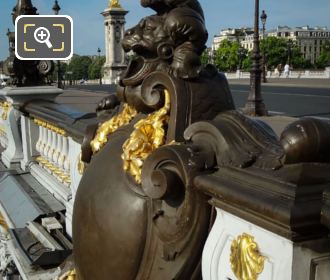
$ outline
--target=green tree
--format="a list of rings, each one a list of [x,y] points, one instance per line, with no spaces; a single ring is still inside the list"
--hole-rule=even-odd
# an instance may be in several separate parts
[[[201,56],[201,63],[204,67],[205,66],[210,63],[210,54],[209,54],[211,50],[208,48],[206,49],[205,49]]]
[[[231,42],[227,40],[223,40],[220,44],[219,48],[216,50],[215,55],[214,63],[218,69],[218,70],[223,71],[234,71],[238,68],[239,60],[238,54],[239,44],[238,42]]]
[[[330,40],[327,40],[322,46],[322,50],[320,56],[317,60],[316,62],[316,66],[319,68],[324,68],[328,66],[330,66]]]
[[[67,68],[67,71],[72,71],[72,75],[71,76],[73,80],[88,79],[89,77],[88,73],[89,67],[92,62],[92,60],[90,57],[86,56],[74,56],[71,61]]]
[[[261,40],[261,52],[266,51],[267,63],[267,68],[270,69],[277,67],[280,64],[285,65],[288,61],[290,55],[290,64],[295,68],[305,68],[310,66],[310,62],[306,61],[303,57],[299,49],[295,44],[288,40],[284,38],[270,37]]]
[[[105,57],[103,56],[101,57],[99,57],[95,58],[89,66],[88,72],[89,76],[89,79],[99,79],[102,75],[103,73],[102,69],[105,62]]]
[[[64,80],[64,77],[67,70],[68,64],[61,62],[60,63],[60,67],[61,79]],[[54,63],[55,67],[54,65],[54,71],[51,76],[51,80],[54,81],[58,80],[57,79],[58,71],[58,64],[56,60]]]
[[[252,51],[248,52],[247,53],[247,54],[245,58],[243,59],[242,64],[242,69],[245,71],[250,71],[252,66]]]

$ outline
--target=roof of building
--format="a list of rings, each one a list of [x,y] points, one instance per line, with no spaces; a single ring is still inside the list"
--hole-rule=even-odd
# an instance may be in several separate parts
[[[273,29],[267,31],[267,33],[280,32],[286,32],[305,31],[317,31],[321,32],[322,31],[326,31],[326,32],[330,31],[326,26],[320,27],[321,26],[311,27],[307,25],[305,26],[297,27],[281,26],[277,26],[277,28]]]

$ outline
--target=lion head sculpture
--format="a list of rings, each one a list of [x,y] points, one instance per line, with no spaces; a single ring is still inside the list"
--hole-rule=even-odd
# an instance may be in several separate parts
[[[198,1],[151,1],[141,0],[142,6],[151,8],[157,11],[157,15],[150,16],[143,19],[134,27],[126,31],[123,41],[123,47],[126,52],[132,51],[139,57],[132,61],[121,79],[124,86],[131,85],[133,80],[134,86],[140,83],[147,75],[156,70],[164,70],[176,77],[185,79],[196,78],[201,70],[200,54],[204,51],[208,35],[205,25],[203,12]]]

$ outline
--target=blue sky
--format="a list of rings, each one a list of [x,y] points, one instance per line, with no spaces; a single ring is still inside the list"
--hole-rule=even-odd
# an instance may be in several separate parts
[[[100,46],[103,51],[104,47],[104,41],[103,18],[100,14],[108,4],[108,0],[58,0],[62,9],[60,13],[72,16],[74,23],[74,52],[81,54],[96,54],[96,50]],[[273,28],[278,25],[301,26],[305,25],[316,26],[328,26],[330,29],[330,0],[260,0],[260,10],[265,9],[268,16],[267,25],[267,29]],[[208,46],[213,36],[218,33],[223,28],[232,27],[253,26],[254,4],[254,0],[200,0],[201,5],[203,6],[206,18],[206,22],[209,33]],[[17,0],[0,0],[0,61],[8,56],[8,46],[6,32],[8,27],[13,29],[10,13]],[[139,0],[120,0],[122,6],[130,11],[126,17],[127,23],[126,27],[132,26],[143,16],[154,13],[152,10],[141,8]],[[33,4],[37,7],[40,14],[52,14],[52,8],[54,0],[32,0]]]

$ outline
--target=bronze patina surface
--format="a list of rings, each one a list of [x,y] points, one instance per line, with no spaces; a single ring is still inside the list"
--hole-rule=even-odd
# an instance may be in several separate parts
[[[152,8],[157,14],[143,18],[137,25],[126,32],[122,45],[126,51],[132,51],[137,55],[122,75],[116,95],[102,101],[99,107],[99,116],[103,117],[99,125],[88,129],[82,149],[82,159],[87,165],[75,199],[73,218],[74,257],[77,275],[80,280],[123,279],[178,280],[201,279],[200,267],[202,250],[213,220],[211,204],[216,205],[247,219],[286,236],[301,236],[311,232],[310,226],[326,231],[319,221],[322,199],[306,199],[310,193],[305,185],[312,181],[321,185],[314,188],[316,197],[321,196],[328,179],[324,172],[327,168],[330,157],[324,156],[322,166],[312,163],[307,166],[312,172],[303,172],[306,165],[299,163],[303,160],[293,152],[297,147],[289,139],[302,137],[289,127],[281,139],[283,143],[288,140],[291,144],[283,147],[273,131],[264,123],[250,119],[236,112],[226,78],[211,65],[201,67],[200,56],[204,49],[207,38],[203,12],[197,0],[141,0],[142,6]],[[322,138],[327,137],[328,124],[324,124],[325,128],[318,127],[317,131],[324,130]],[[296,200],[300,198],[309,203],[305,210]],[[300,223],[301,215],[306,215],[308,223]],[[313,154],[308,161],[318,160],[320,156]],[[314,180],[317,173],[322,180],[318,183]],[[239,212],[240,205],[245,205],[244,213]],[[323,143],[315,153],[322,153]]]
[[[10,77],[9,84],[16,86],[37,86],[46,84],[50,82],[48,79],[54,70],[54,62],[52,61],[40,60],[42,61],[27,61],[19,60],[15,55],[15,32],[10,32],[9,29],[7,34],[9,42],[9,58],[6,59],[4,63],[4,72]],[[30,0],[17,0],[17,4],[13,9],[12,15],[13,25],[17,17],[21,15],[37,15],[37,8],[35,8]]]

